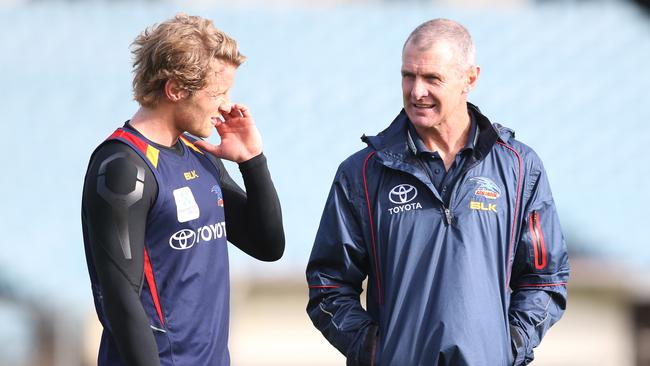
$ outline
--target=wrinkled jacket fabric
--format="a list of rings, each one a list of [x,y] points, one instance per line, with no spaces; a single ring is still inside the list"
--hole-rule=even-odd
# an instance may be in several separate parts
[[[328,197],[307,268],[307,279],[310,290],[307,311],[314,324],[333,345],[346,356],[348,365],[517,365],[530,363],[533,352],[550,326],[560,318],[566,306],[566,285],[569,274],[567,251],[548,181],[541,161],[532,149],[515,139],[513,131],[490,122],[475,106],[468,104],[468,109],[475,117],[479,130],[472,155],[466,162],[446,205],[432,183],[408,132],[408,118],[403,110],[388,128],[376,136],[362,138],[369,146],[345,160],[338,169]],[[367,278],[366,309],[359,304],[363,281]]]

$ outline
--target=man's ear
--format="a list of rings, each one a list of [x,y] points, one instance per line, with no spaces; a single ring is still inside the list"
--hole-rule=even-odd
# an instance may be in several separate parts
[[[189,94],[187,90],[180,88],[179,84],[176,80],[172,79],[168,79],[165,83],[164,88],[164,93],[167,99],[173,102],[176,102],[188,97]]]
[[[478,79],[480,72],[480,66],[476,65],[469,68],[471,69],[468,71],[467,78],[467,83],[463,91],[467,93],[476,87]]]

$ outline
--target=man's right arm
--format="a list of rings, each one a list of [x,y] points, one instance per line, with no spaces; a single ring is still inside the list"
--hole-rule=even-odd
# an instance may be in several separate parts
[[[369,260],[361,229],[360,218],[355,212],[343,174],[340,169],[329,194],[307,268],[307,279],[309,287],[309,300],[307,311],[313,323],[322,333],[328,341],[347,357],[347,365],[372,365],[378,338],[378,327],[360,303],[360,295],[362,291],[362,282],[368,274]]]
[[[101,294],[101,305],[105,315],[104,324],[115,343],[122,358],[126,365],[148,365],[156,366],[160,364],[157,347],[148,318],[139,299],[143,281],[144,255],[144,243],[147,214],[156,197],[158,188],[151,170],[141,158],[128,146],[117,141],[104,144],[95,153],[90,163],[85,180],[82,203],[82,218],[89,245],[90,259],[95,269]]]

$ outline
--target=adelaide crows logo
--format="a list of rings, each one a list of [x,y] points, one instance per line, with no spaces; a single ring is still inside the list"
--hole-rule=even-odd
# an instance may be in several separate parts
[[[498,198],[501,194],[500,188],[495,182],[488,178],[484,177],[474,177],[469,179],[469,181],[475,184],[475,188],[474,195],[481,196],[493,200]]]
[[[217,197],[216,202],[218,206],[222,207],[224,206],[224,202],[221,189],[220,188],[218,185],[214,185],[211,189],[211,193],[215,194]]]

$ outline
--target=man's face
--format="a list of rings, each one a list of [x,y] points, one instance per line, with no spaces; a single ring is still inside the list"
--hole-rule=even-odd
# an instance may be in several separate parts
[[[219,107],[230,102],[229,97],[229,92],[234,82],[236,67],[232,64],[214,59],[210,65],[211,73],[210,71],[205,87],[197,91],[192,95],[185,99],[179,104],[176,118],[177,126],[179,130],[188,132],[199,137],[208,137],[214,129],[214,125],[216,121],[220,116]]]
[[[423,49],[409,42],[404,49],[402,59],[402,87],[404,108],[410,120],[416,127],[425,128],[437,127],[444,123],[452,123],[462,113],[466,113],[466,95],[471,82],[475,82],[475,78],[471,79],[471,71],[463,70],[454,47],[445,41],[436,41],[427,49]]]

